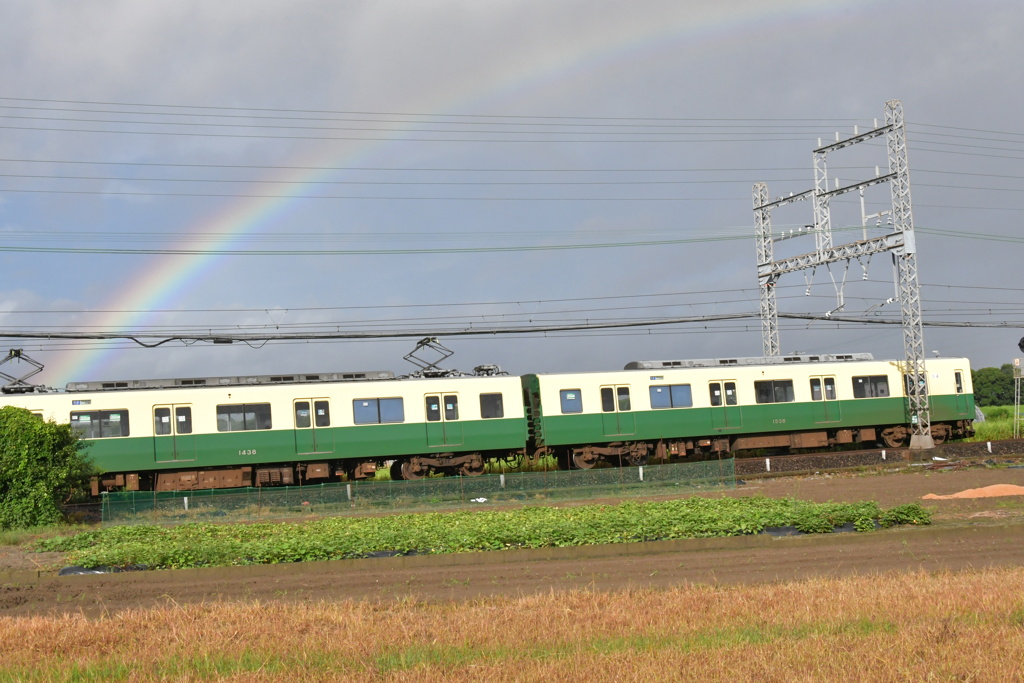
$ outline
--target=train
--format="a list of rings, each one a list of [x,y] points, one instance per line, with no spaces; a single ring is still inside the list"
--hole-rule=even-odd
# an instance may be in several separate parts
[[[475,476],[484,473],[489,464],[550,456],[564,469],[638,465],[748,453],[859,444],[895,448],[904,445],[912,432],[903,362],[854,353],[771,357],[630,362],[618,371],[509,375],[496,366],[480,366],[471,373],[396,377],[391,371],[71,382],[63,389],[42,388],[0,395],[0,405],[12,405],[71,426],[89,446],[87,453],[101,473],[93,479],[92,491],[181,491],[365,480],[387,467],[393,479],[412,480],[431,475]],[[933,358],[926,361],[932,437],[936,443],[972,435],[975,411],[969,361],[965,358]]]

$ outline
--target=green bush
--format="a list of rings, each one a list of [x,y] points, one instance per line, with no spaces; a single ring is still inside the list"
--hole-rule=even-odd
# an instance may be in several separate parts
[[[58,523],[64,519],[60,507],[77,492],[85,490],[93,470],[83,451],[83,445],[69,425],[45,421],[27,410],[9,406],[0,409],[0,529],[26,528]]]
[[[931,523],[931,513],[916,502],[895,507],[882,513],[879,519],[881,526],[886,528],[898,525],[926,525]]]

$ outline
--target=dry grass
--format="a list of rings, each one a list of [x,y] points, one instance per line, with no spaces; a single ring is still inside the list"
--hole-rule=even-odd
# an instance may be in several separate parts
[[[213,680],[251,681],[306,680],[567,681],[784,680],[947,680],[1002,681],[1024,679],[1024,568],[961,573],[888,575],[740,587],[687,586],[665,591],[648,590],[605,593],[585,591],[457,603],[396,602],[287,603],[283,602],[220,603],[128,611],[93,620],[81,616],[0,618],[0,681]]]

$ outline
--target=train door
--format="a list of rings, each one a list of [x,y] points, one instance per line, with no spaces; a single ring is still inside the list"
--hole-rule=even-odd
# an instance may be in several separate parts
[[[425,396],[427,447],[441,447],[459,445],[463,444],[463,429],[459,417],[458,394],[430,394]]]
[[[153,407],[154,427],[154,453],[156,462],[192,461],[196,459],[196,448],[192,422],[192,409],[190,405],[159,405]]]
[[[841,420],[840,404],[836,399],[836,385],[834,376],[815,376],[810,378],[810,386],[812,402],[812,411],[815,423],[824,423],[837,422]]]
[[[709,396],[711,408],[712,427],[717,431],[737,429],[742,425],[741,416],[735,380],[716,380],[709,382]]]
[[[968,414],[968,403],[964,385],[964,374],[962,370],[954,370],[956,407],[958,416],[975,417]]]
[[[630,389],[628,385],[601,386],[601,397],[603,428],[604,436],[626,436],[635,434],[635,416],[631,408]]]
[[[296,454],[317,454],[330,453],[334,452],[333,433],[329,428],[331,424],[329,400],[324,398],[314,399],[297,399],[293,401],[294,430]]]

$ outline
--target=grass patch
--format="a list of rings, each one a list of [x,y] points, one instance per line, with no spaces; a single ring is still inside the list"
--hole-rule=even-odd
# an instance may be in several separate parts
[[[14,529],[0,530],[0,546],[18,546],[29,545],[42,540],[59,537],[65,537],[69,534],[77,533],[82,527],[73,527],[65,525],[49,525],[45,526],[33,527],[25,529]]]
[[[681,586],[663,590],[643,589],[607,593],[579,590],[448,603],[344,601],[311,603],[254,602],[169,605],[89,619],[82,615],[0,618],[0,681],[215,680],[277,681],[484,680],[491,681],[694,680],[1020,680],[1024,670],[1024,608],[1017,597],[1024,592],[1024,568],[1014,567],[981,571],[891,574],[739,586]]]
[[[986,419],[982,422],[975,421],[973,424],[975,432],[974,436],[965,440],[969,442],[979,442],[1012,439],[1014,434],[1013,406],[988,406],[981,409]]]

